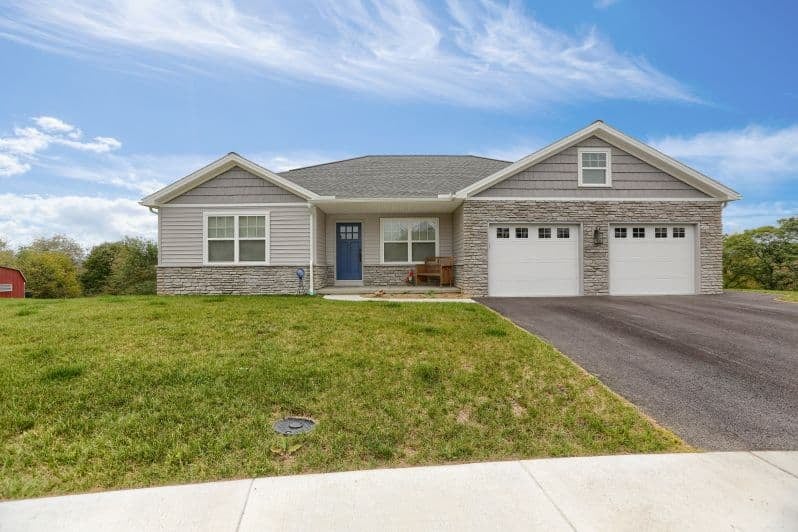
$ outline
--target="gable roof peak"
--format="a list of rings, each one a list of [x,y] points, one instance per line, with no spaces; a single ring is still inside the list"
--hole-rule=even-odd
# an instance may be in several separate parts
[[[142,199],[139,203],[149,207],[157,207],[196,187],[230,169],[237,166],[248,172],[307,200],[319,198],[317,194],[253,162],[234,152],[230,152],[225,155],[183,178]]]
[[[547,158],[592,136],[596,136],[602,140],[625,151],[714,198],[724,201],[733,201],[741,198],[740,194],[730,188],[636,139],[614,128],[602,120],[596,120],[585,127],[525,157],[485,178],[458,191],[456,195],[460,197],[472,196],[542,161]]]

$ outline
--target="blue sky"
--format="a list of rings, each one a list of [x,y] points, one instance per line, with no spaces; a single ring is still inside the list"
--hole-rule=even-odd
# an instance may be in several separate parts
[[[515,160],[599,118],[724,182],[745,196],[724,211],[727,232],[762,225],[798,212],[798,72],[794,55],[798,42],[793,26],[798,10],[794,2],[657,2],[597,0],[550,2],[355,0],[285,2],[122,0],[43,2],[0,2],[0,237],[19,246],[42,234],[67,233],[87,245],[127,235],[155,236],[155,217],[135,202],[143,196],[232,150],[277,171],[362,154],[419,153],[470,153]]]

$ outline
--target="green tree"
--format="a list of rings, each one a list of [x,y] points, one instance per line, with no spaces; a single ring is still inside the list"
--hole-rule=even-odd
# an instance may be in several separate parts
[[[730,288],[758,288],[782,290],[798,290],[798,218],[779,219],[778,226],[766,226],[748,230],[738,234],[724,236],[723,266],[724,284]]]
[[[56,251],[42,251],[26,248],[18,253],[18,262],[27,279],[26,288],[32,292],[33,297],[40,298],[59,298],[78,297],[81,292],[77,277],[77,269],[71,257],[67,253]]]
[[[93,247],[84,261],[82,271],[80,275],[80,281],[86,295],[96,295],[108,292],[108,282],[114,268],[114,265],[124,246],[122,242],[106,242]]]
[[[121,295],[150,294],[155,293],[156,281],[157,247],[153,241],[127,237],[123,241],[103,243],[92,248],[83,265],[83,270],[80,277],[86,295],[105,294]]]
[[[157,246],[154,242],[138,238],[127,237],[122,243],[122,247],[113,264],[113,270],[108,280],[108,293],[123,295],[135,295],[154,294],[156,290],[156,270],[158,253]]]
[[[6,241],[0,238],[0,266],[13,267],[17,267],[17,262],[15,254],[13,249],[8,245]]]
[[[50,237],[41,237],[36,239],[29,245],[21,249],[24,250],[61,252],[69,256],[73,263],[78,266],[82,263],[86,252],[78,242],[62,234],[57,234]]]

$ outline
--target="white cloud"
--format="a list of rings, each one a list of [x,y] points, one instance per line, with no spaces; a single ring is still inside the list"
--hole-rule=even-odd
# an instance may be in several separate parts
[[[25,173],[30,170],[31,166],[29,164],[21,162],[17,157],[0,153],[0,176],[11,176]]]
[[[692,136],[669,136],[649,141],[652,145],[667,154],[688,163],[707,174],[733,186],[759,186],[788,181],[798,181],[798,124],[780,129],[766,128],[759,126],[751,126],[736,130],[703,132]]]
[[[798,201],[786,201],[764,202],[750,204],[745,202],[736,202],[729,205],[725,208],[723,213],[724,231],[728,233],[735,233],[747,229],[776,224],[779,219],[798,216]]]
[[[276,0],[251,4],[245,9],[225,0],[110,0],[106,1],[68,0],[56,3],[39,0],[8,4],[0,18],[0,35],[49,50],[94,57],[103,55],[116,66],[127,56],[129,65],[177,62],[192,71],[219,71],[218,65],[234,65],[270,76],[307,80],[393,97],[426,99],[481,107],[538,106],[555,101],[571,102],[582,99],[657,99],[697,101],[688,88],[650,65],[646,60],[619,51],[594,29],[582,34],[571,34],[544,25],[514,2],[504,5],[491,0],[471,3],[449,0],[444,10],[433,10],[415,0],[358,1],[291,3]],[[131,60],[129,52],[136,52],[141,56]]]
[[[54,145],[62,146],[75,150],[100,154],[110,152],[121,148],[121,142],[114,138],[98,136],[89,141],[80,140],[82,136],[80,129],[57,118],[48,116],[32,117],[32,121],[38,126],[15,127],[11,136],[0,137],[0,176],[10,176],[23,174],[31,170],[33,162],[38,161],[40,155]]]
[[[34,122],[42,129],[47,132],[64,133],[75,131],[75,127],[55,117],[47,116],[41,116],[37,117],[33,117]]]
[[[28,243],[37,237],[58,234],[65,234],[75,239],[85,246],[90,246],[104,241],[119,239],[124,236],[141,236],[154,239],[156,235],[157,218],[134,200],[123,198],[112,199],[83,196],[63,196],[59,197],[31,196],[12,194],[0,194],[0,237],[16,247]]]

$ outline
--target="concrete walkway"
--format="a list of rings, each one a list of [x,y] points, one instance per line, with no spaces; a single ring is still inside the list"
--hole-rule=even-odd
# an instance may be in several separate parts
[[[280,477],[15,501],[0,504],[0,531],[25,530],[59,531],[196,530],[220,531],[291,530],[548,530],[798,530],[798,452],[738,452],[670,455],[644,455],[531,460]]]
[[[411,303],[475,303],[475,301],[469,298],[399,298],[388,295],[381,297],[366,297],[359,295],[324,295],[324,299],[336,301],[372,302],[388,302]]]

